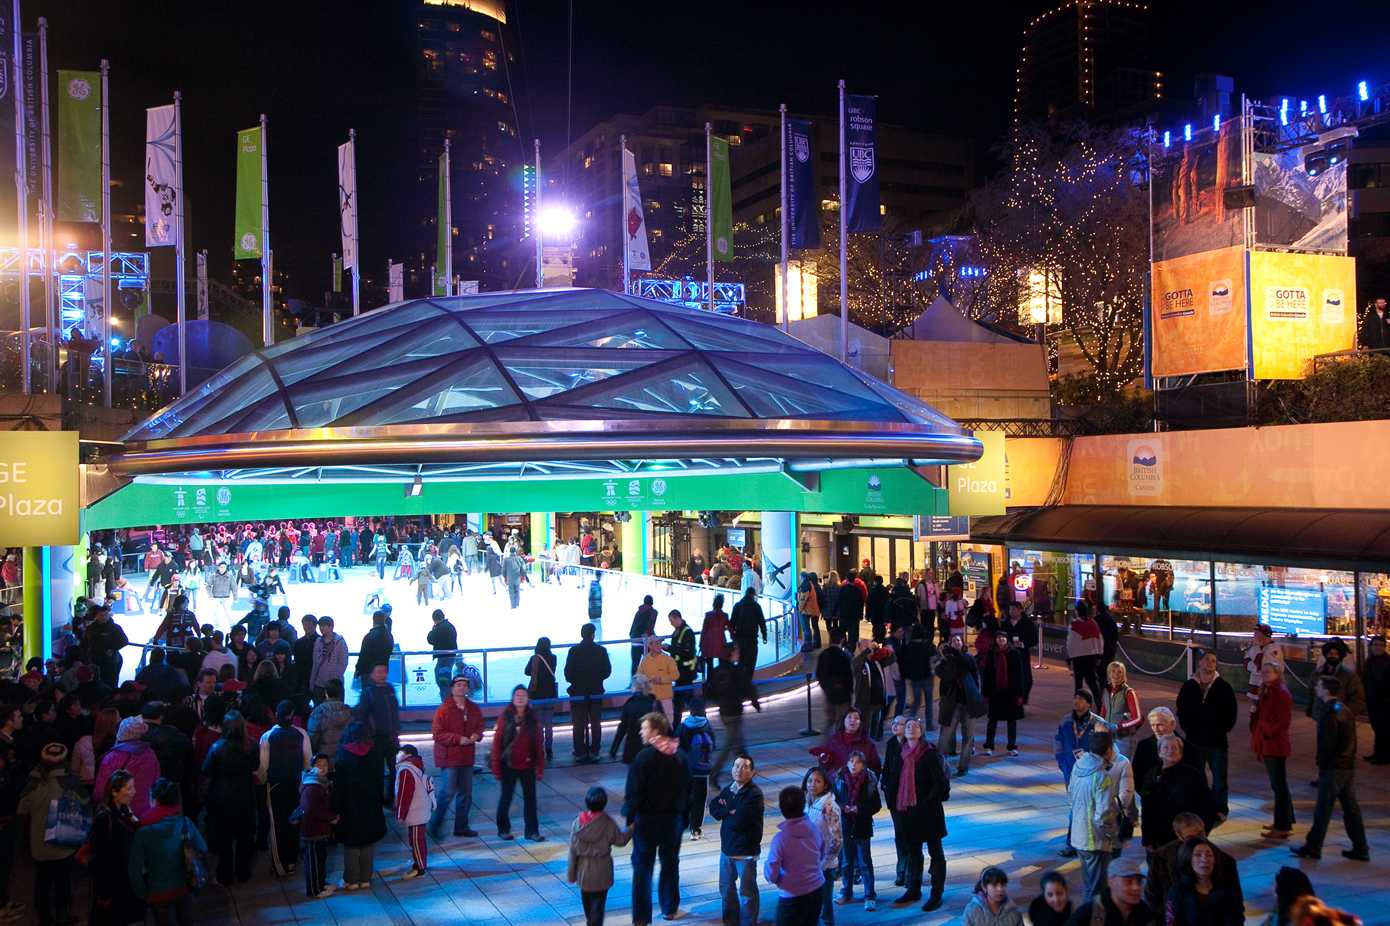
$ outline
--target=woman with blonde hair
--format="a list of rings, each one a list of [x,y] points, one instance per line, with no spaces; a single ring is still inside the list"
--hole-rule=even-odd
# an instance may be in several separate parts
[[[1097,705],[1099,714],[1112,728],[1115,750],[1126,757],[1131,757],[1136,734],[1146,719],[1140,708],[1140,703],[1137,693],[1127,682],[1127,669],[1121,661],[1113,661],[1107,667],[1107,684]]]

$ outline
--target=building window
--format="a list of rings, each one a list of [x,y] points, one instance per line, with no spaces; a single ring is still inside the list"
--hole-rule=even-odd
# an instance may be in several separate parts
[[[642,165],[642,171],[644,176],[653,176],[655,172],[655,165],[649,162]]]
[[[879,211],[881,216],[887,216],[887,211],[886,204],[880,203]]]
[[[674,173],[674,165],[668,162],[663,162],[656,166],[658,166],[659,175],[663,177],[672,177]]]
[[[496,34],[488,30],[480,30],[480,36],[484,41],[495,42],[497,38]]]
[[[663,230],[658,228],[649,229],[650,234],[653,239],[661,239],[663,236]]]
[[[486,50],[483,55],[483,65],[485,69],[492,70],[496,70],[497,66],[497,55],[495,51],[491,50]]]
[[[592,167],[594,159],[592,155],[586,154],[583,158],[583,169],[589,169]]]
[[[660,210],[662,207],[659,201],[655,199],[646,201],[646,209],[650,212],[654,212]]]

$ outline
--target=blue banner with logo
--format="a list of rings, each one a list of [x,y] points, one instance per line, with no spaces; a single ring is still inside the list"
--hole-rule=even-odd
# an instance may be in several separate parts
[[[819,201],[816,188],[816,152],[812,134],[814,125],[809,121],[789,118],[786,123],[788,172],[787,183],[789,242],[791,248],[820,248]]]
[[[879,177],[877,171],[876,138],[876,96],[847,95],[846,100],[846,128],[845,133],[847,178],[846,183],[848,230],[852,232],[877,231],[881,226]]]

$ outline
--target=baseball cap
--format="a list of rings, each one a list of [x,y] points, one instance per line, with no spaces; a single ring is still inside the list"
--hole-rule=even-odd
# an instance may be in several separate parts
[[[1142,864],[1133,858],[1120,858],[1112,861],[1108,868],[1107,876],[1123,878],[1128,877],[1146,877]]]

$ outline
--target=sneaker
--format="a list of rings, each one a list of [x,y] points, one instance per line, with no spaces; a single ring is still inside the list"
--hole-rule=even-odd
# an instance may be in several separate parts
[[[986,747],[983,751],[984,756],[988,757],[992,757],[994,751],[992,747]]]
[[[534,834],[529,834],[524,837],[531,842],[542,842],[546,841],[546,837],[538,832]]]
[[[692,841],[698,841],[703,838],[702,829],[696,829],[692,831],[691,836]]]
[[[401,881],[406,881],[413,880],[419,877],[423,874],[423,870],[413,867],[412,867],[401,876]]]
[[[1011,757],[1018,757],[1020,753],[1018,749],[1014,748],[1010,748],[1008,751],[1008,755]]]
[[[877,908],[877,902],[875,898],[865,899],[864,908],[866,912],[874,912]]]
[[[1370,862],[1370,857],[1368,848],[1363,848],[1358,850],[1343,850],[1341,853],[1343,857],[1351,860],[1363,862]]]
[[[922,899],[919,891],[911,891],[903,895],[893,902],[893,906],[897,907],[910,905]]]
[[[502,833],[498,832],[498,838],[504,840],[513,840],[515,838],[511,832]]]

